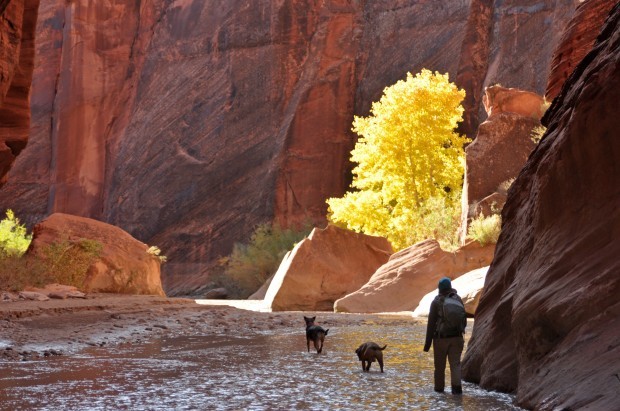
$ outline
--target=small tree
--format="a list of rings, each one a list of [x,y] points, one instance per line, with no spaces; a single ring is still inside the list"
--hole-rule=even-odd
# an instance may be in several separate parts
[[[353,170],[352,189],[341,198],[330,198],[328,202],[331,221],[358,232],[387,237],[398,250],[428,237],[429,230],[437,239],[451,242],[459,222],[453,217],[458,214],[464,166],[464,145],[467,140],[454,131],[462,117],[463,109],[460,103],[465,98],[465,92],[449,82],[448,76],[425,70],[413,77],[409,72],[406,79],[386,88],[380,101],[373,103],[370,117],[355,117],[352,130],[360,136],[350,159],[358,165]],[[441,216],[429,218],[428,212],[437,212],[437,203],[445,204],[439,212]],[[454,226],[446,232],[445,220],[454,220]],[[428,221],[441,221],[438,227],[427,227]]]
[[[20,223],[20,221],[10,209],[6,211],[6,218],[0,221],[0,254],[12,256],[20,256],[24,254],[28,247],[32,239],[32,235],[27,233],[26,227]]]

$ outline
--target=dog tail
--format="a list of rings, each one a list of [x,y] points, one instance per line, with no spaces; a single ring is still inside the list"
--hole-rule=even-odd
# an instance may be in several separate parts
[[[384,349],[388,346],[387,345],[383,345],[385,346],[379,348],[381,351],[386,350]]]

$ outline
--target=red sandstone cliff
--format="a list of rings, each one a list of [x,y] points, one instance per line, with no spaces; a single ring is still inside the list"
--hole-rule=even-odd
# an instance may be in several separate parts
[[[620,5],[616,5],[594,48],[576,68],[543,120],[548,126],[548,131],[511,188],[502,215],[504,224],[476,315],[473,335],[463,362],[464,377],[489,389],[516,391],[519,403],[523,406],[542,410],[561,409],[586,409],[609,410],[618,408],[620,342],[620,258],[620,207],[620,141],[617,137],[620,121],[616,109],[620,96]]]
[[[504,1],[487,4],[486,17],[479,23],[477,2],[414,1],[410,0],[365,2],[297,0],[267,2],[179,0],[174,2],[119,0],[105,2],[42,0],[37,35],[37,63],[33,82],[31,142],[10,173],[10,181],[0,192],[0,205],[13,208],[23,221],[31,224],[55,211],[97,218],[118,225],[142,241],[160,246],[170,258],[163,271],[166,290],[176,293],[202,285],[218,257],[229,253],[235,241],[244,241],[257,223],[274,219],[286,225],[306,220],[322,222],[326,211],[325,198],[342,195],[350,180],[349,152],[356,137],[349,131],[354,114],[367,115],[371,102],[378,99],[384,87],[423,67],[452,74],[469,72],[476,80],[462,82],[469,95],[479,96],[483,86],[496,82],[542,93],[556,34],[573,12],[573,2]],[[469,56],[477,59],[468,70]]]
[[[561,90],[562,86],[577,65],[591,49],[603,23],[609,12],[616,2],[612,0],[589,0],[579,4],[574,15],[563,34],[559,44],[554,53],[549,77],[545,93],[545,97],[549,101],[553,100]]]
[[[35,50],[34,35],[37,20],[39,0],[1,0],[0,5],[0,187],[6,180],[6,175],[17,157],[27,144],[30,124],[30,116],[29,97],[33,71]]]

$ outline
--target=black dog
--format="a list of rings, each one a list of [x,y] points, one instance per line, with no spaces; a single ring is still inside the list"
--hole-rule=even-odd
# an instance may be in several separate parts
[[[329,329],[326,330],[319,326],[314,323],[316,316],[311,318],[303,316],[306,324],[306,333],[307,345],[308,353],[310,350],[310,341],[312,341],[317,352],[319,355],[322,351],[325,337],[328,333]]]
[[[358,358],[362,363],[362,368],[365,372],[369,371],[371,363],[376,360],[380,364],[381,373],[383,373],[383,355],[382,351],[388,346],[385,344],[382,348],[377,344],[373,342],[366,342],[359,346],[355,352],[358,356]]]

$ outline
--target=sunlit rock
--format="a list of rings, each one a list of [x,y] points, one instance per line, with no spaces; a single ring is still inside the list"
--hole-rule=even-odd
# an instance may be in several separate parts
[[[465,306],[466,313],[470,316],[474,316],[484,284],[485,277],[489,267],[487,266],[469,272],[463,275],[458,277],[452,281],[452,286],[461,298]],[[423,297],[418,306],[414,311],[412,315],[415,317],[425,317],[429,316],[430,304],[437,295],[437,290],[434,290]]]
[[[435,289],[440,278],[446,276],[453,279],[465,273],[477,268],[489,265],[493,257],[494,245],[482,247],[476,242],[472,242],[452,253],[442,250],[437,241],[433,240],[425,240],[392,255],[387,263],[379,268],[365,285],[358,290],[339,299],[334,306],[334,310],[340,312],[386,312],[413,311],[419,304],[421,299],[428,293]]]
[[[355,233],[329,224],[325,229],[315,228],[307,239],[302,240],[284,259],[270,284],[265,296],[265,302],[273,311],[294,310],[305,310],[332,311],[336,300],[366,283],[375,270],[387,261],[392,252],[391,244],[384,238]]]
[[[119,228],[96,220],[59,213],[55,213],[34,227],[33,240],[28,252],[45,256],[44,249],[51,244],[64,241],[75,242],[85,239],[94,240],[100,243],[103,247],[99,257],[90,267],[83,287],[86,291],[108,292],[134,294],[141,294],[164,295],[161,284],[160,273],[160,260],[155,256],[147,253],[148,246],[137,240]]]

